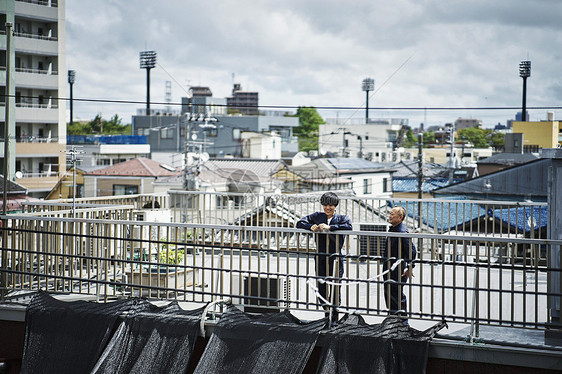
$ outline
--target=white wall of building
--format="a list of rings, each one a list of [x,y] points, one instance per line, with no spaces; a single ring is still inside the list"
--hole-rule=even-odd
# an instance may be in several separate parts
[[[272,133],[241,132],[242,150],[242,156],[246,158],[259,159],[268,159],[277,160],[281,158],[281,138],[278,134]]]

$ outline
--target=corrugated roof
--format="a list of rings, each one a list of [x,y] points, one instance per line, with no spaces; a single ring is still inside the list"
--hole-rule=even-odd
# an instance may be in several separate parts
[[[146,158],[137,158],[126,161],[104,168],[95,170],[87,173],[87,175],[114,176],[126,176],[149,177],[172,176],[181,173],[181,170],[177,169],[172,171],[162,166],[162,163]]]
[[[533,161],[539,158],[531,153],[500,153],[487,158],[486,158],[477,162],[480,164],[489,164],[512,165],[523,164],[528,162]]]
[[[548,168],[551,164],[551,159],[539,159],[525,164],[515,166],[468,180],[464,181],[434,190],[435,195],[447,195],[456,194],[460,195],[483,196],[507,196],[511,198],[518,196],[523,199],[530,198],[546,200],[547,192],[547,180]]]

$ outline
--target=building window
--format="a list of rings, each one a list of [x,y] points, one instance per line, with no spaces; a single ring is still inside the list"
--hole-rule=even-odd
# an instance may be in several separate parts
[[[127,195],[138,194],[138,186],[136,185],[119,185],[115,184],[114,186],[113,184],[113,194],[114,196],[121,195]]]
[[[174,138],[175,129],[171,128],[166,128],[168,129],[163,129],[160,131],[161,137],[161,139],[170,139]]]
[[[382,188],[383,186],[383,192],[389,192],[388,186],[388,182],[389,182],[388,178],[383,178],[383,183]]]
[[[371,194],[372,192],[372,186],[371,179],[363,179],[363,194]]]

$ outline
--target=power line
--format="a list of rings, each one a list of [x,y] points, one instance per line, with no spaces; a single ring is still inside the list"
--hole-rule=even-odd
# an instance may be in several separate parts
[[[469,107],[465,106],[459,107],[449,106],[438,107],[425,106],[421,107],[371,107],[371,109],[378,110],[416,111],[435,110],[520,110],[520,106],[489,106]],[[296,106],[286,105],[248,105],[238,104],[235,106],[251,108],[284,109],[298,109],[302,107],[311,107],[323,110],[357,110],[364,109],[363,107],[349,106],[314,106],[300,105]],[[73,98],[73,101],[99,103],[126,104],[134,104],[145,105],[146,101],[129,100],[107,99],[77,98]],[[551,105],[547,106],[527,106],[527,109],[540,110],[556,109],[558,110],[562,109],[561,105]],[[181,106],[182,102],[154,102],[153,100],[152,104],[161,105],[163,106],[168,105]],[[53,101],[57,100],[70,101],[70,98],[62,97],[51,97]],[[227,107],[227,104],[212,104],[216,107]],[[22,98],[40,98],[37,96],[19,96]],[[0,95],[1,98],[10,97],[15,97],[15,95]],[[199,106],[204,107],[209,104],[194,104],[191,106]]]

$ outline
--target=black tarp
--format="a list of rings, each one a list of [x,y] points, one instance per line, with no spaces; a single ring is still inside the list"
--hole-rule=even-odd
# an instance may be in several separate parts
[[[288,312],[272,313],[257,316],[247,314],[232,306],[228,306],[218,323],[195,370],[197,374],[206,373],[210,374],[223,373],[301,373],[305,367],[314,347],[320,332],[326,323],[326,319],[310,322],[302,322]]]
[[[430,341],[437,332],[446,325],[443,321],[424,331],[418,331],[405,324],[401,318],[392,316],[387,318],[380,324],[369,325],[359,315],[346,315],[342,320],[326,334],[317,372],[322,374],[337,373],[341,374],[370,373],[376,374],[419,373],[425,373]]]
[[[67,373],[72,374],[89,373],[93,367],[111,336],[117,321],[121,314],[134,308],[145,308],[137,299],[132,299],[103,303],[80,301],[67,302],[58,300],[43,292],[38,292],[32,299],[26,311],[26,330],[21,373],[26,374],[38,373],[45,374],[51,373],[62,374]]]
[[[143,374],[164,373],[185,373],[197,339],[201,318],[204,308],[191,311],[182,310],[175,301],[164,307],[152,306],[150,311],[132,313],[124,318],[92,372],[98,374],[105,373],[109,374],[128,373]]]

